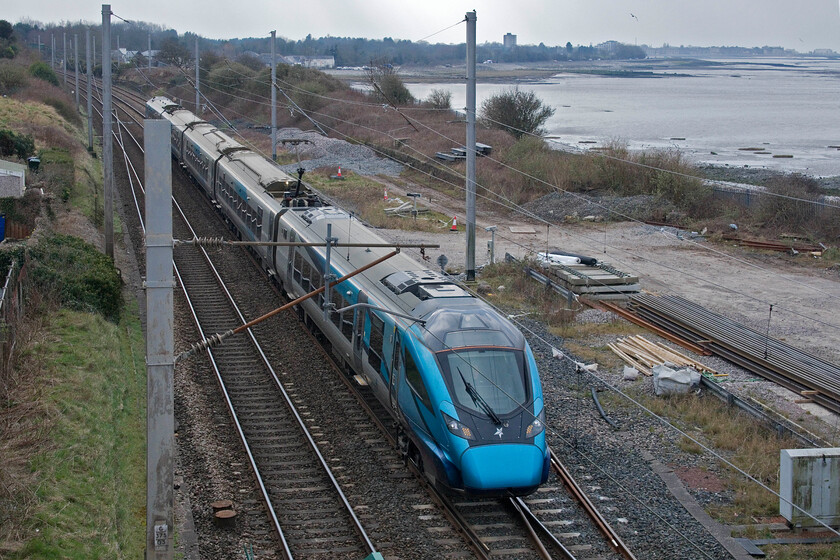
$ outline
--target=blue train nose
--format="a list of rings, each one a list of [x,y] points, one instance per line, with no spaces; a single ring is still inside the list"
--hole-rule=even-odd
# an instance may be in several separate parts
[[[472,447],[461,456],[461,469],[465,488],[476,490],[533,487],[541,483],[544,459],[543,454],[537,446],[526,444],[497,444]]]

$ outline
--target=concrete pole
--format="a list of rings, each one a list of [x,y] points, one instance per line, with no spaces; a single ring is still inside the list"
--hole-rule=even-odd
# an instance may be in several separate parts
[[[96,56],[96,38],[94,34],[92,37],[92,49],[93,59],[95,62]]]
[[[54,34],[51,34],[51,67],[54,68],[56,67],[55,58],[55,38]]]
[[[466,278],[468,282],[475,280],[475,229],[476,225],[475,206],[476,186],[475,182],[476,170],[476,150],[475,146],[476,138],[476,22],[476,11],[466,13],[467,27],[467,86],[466,97],[467,105],[466,109],[467,117],[466,142],[466,264]]]
[[[67,83],[67,75],[66,77],[67,69],[67,56],[66,35],[66,31],[63,35],[63,41],[62,62],[63,82],[66,89]]]
[[[151,41],[151,33],[149,33],[148,36],[148,45],[147,52],[148,56],[147,59],[148,65],[148,69],[150,72],[152,66],[152,62]]]
[[[92,85],[93,77],[92,66],[91,37],[89,26],[86,30],[86,63],[87,85],[87,113],[88,135],[88,149],[90,153],[93,153],[93,128],[92,105]]]
[[[113,201],[114,189],[113,151],[112,124],[111,71],[111,48],[110,25],[111,9],[110,5],[102,4],[102,15],[103,36],[102,45],[102,86],[103,108],[103,134],[102,138],[103,148],[104,194],[104,213],[105,253],[109,258],[114,259]]]
[[[277,152],[276,148],[277,140],[276,100],[276,30],[271,32],[271,118],[271,131],[272,153],[272,160],[277,161]]]
[[[74,34],[74,53],[75,75],[75,97],[76,107],[78,111],[80,101],[79,100],[79,70],[78,47],[78,34]]]
[[[198,37],[196,37],[195,44],[195,82],[196,86],[195,99],[196,108],[195,112],[197,116],[200,116],[200,98],[199,65],[199,42]]]
[[[171,181],[170,123],[162,119],[145,119],[144,124],[146,198],[145,205],[146,227],[146,289],[147,329],[146,361],[147,365],[147,491],[146,514],[146,560],[169,560],[173,559],[174,523],[174,295]]]

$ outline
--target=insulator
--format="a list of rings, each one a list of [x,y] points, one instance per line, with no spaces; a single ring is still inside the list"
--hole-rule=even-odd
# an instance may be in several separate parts
[[[189,357],[200,352],[204,352],[211,348],[219,346],[225,338],[233,334],[233,329],[220,334],[214,334],[208,338],[195,343],[186,351],[177,356],[176,362]]]

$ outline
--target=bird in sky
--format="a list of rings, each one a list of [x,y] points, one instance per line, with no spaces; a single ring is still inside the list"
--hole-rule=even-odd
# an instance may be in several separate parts
[[[636,19],[637,23],[638,21],[637,15],[636,17],[633,13],[630,13],[631,17],[635,19]]]

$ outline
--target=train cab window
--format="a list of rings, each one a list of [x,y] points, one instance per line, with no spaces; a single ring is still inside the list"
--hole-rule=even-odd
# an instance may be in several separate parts
[[[410,352],[406,348],[405,357],[405,369],[407,382],[412,390],[426,407],[427,409],[432,410],[431,401],[426,387],[419,369],[416,364]]]
[[[370,337],[370,342],[368,350],[368,363],[379,373],[382,362],[382,351],[384,343],[384,322],[376,314],[370,313],[369,315],[371,324]]]

